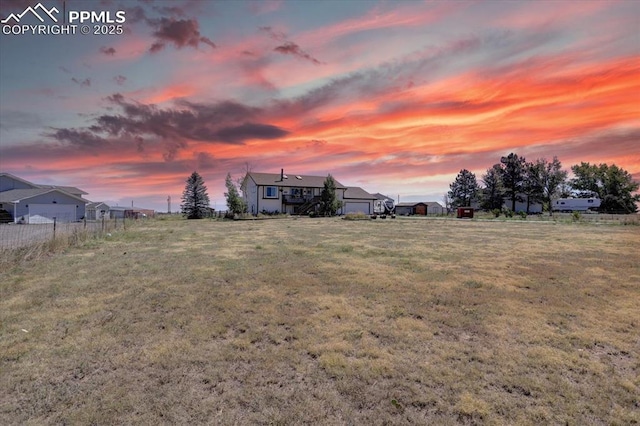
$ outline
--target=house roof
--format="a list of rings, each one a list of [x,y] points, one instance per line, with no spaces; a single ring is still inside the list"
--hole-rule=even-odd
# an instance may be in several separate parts
[[[393,202],[393,199],[383,194],[379,193],[376,193],[372,195],[375,196],[377,200],[392,200]]]
[[[402,202],[400,203],[396,203],[396,207],[413,207],[422,204],[422,205],[426,205],[425,203],[421,202]]]
[[[41,188],[54,189],[59,189],[72,194],[79,194],[84,195],[88,194],[88,193],[76,187],[69,186],[47,185],[35,184]]]
[[[50,185],[38,184],[28,181],[6,172],[1,172],[0,176],[6,176],[17,181],[21,182],[34,188],[34,189],[38,188],[47,189],[59,189],[68,193],[76,195],[84,195],[88,194],[88,193],[76,187],[68,186]]]
[[[30,182],[25,180],[9,173],[4,172],[0,172],[0,177],[2,176],[6,176],[14,180],[21,182],[34,188],[36,188],[40,186]]]
[[[104,206],[108,208],[110,207],[105,203],[103,202],[91,202],[87,204],[87,208],[90,209],[97,208],[100,206]]]
[[[82,202],[82,203],[86,203],[89,201],[63,190],[59,189],[45,188],[35,188],[33,189],[17,189],[0,192],[0,202],[14,203],[18,203],[24,200],[52,192],[58,192],[66,196],[73,198]]]
[[[359,187],[347,187],[347,188],[344,194],[344,199],[360,199],[373,200],[377,199],[375,196],[367,192],[363,189]]]
[[[263,186],[275,185],[291,187],[318,188],[323,188],[326,176],[319,176],[299,175],[285,174],[286,178],[281,180],[281,173],[263,173],[249,172],[245,178],[245,179],[249,177],[258,185]],[[336,189],[345,189],[347,188],[334,178],[336,185]]]

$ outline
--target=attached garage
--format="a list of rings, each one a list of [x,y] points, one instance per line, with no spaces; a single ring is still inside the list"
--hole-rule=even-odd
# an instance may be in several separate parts
[[[359,212],[367,214],[372,214],[371,207],[371,202],[367,202],[345,201],[344,212],[345,214],[350,213],[357,213]]]
[[[343,205],[341,210],[341,214],[354,213],[363,213],[368,215],[373,214],[374,202],[377,198],[359,187],[348,187],[344,192],[342,201]]]
[[[72,222],[76,221],[76,210],[77,208],[75,204],[28,204],[29,216],[29,223],[51,223],[54,219],[58,222]]]

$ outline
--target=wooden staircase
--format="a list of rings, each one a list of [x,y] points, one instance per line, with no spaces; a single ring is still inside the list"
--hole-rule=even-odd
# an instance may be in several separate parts
[[[301,215],[305,215],[310,213],[319,203],[321,198],[318,196],[316,196],[311,199],[307,201],[298,208],[298,214]]]

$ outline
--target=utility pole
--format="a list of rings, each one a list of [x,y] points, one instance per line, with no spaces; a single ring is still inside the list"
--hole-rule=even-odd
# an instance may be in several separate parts
[[[171,196],[169,195],[167,200],[168,204],[168,212],[170,215],[171,211]]]

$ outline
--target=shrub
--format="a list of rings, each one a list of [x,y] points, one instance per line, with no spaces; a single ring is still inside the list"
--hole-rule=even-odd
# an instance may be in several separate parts
[[[514,216],[514,212],[511,210],[507,208],[503,210],[505,217],[512,218]]]
[[[581,213],[578,211],[573,211],[572,214],[572,220],[576,222],[580,221],[581,219]]]
[[[527,218],[527,213],[525,211],[521,211],[518,213],[519,215],[523,220]]]
[[[491,210],[491,211],[495,218],[498,218],[502,212],[501,211],[500,209],[495,209]]]
[[[345,220],[369,220],[370,218],[369,216],[362,212],[359,212],[355,213],[347,213],[344,217]]]

